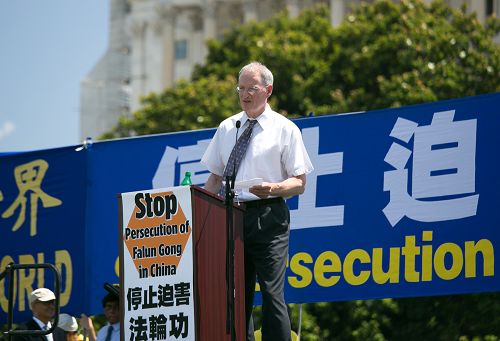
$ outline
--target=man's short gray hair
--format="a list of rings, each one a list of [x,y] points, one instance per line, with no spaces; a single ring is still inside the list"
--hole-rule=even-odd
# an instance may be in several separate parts
[[[240,77],[242,73],[248,71],[253,72],[257,72],[259,73],[261,77],[261,81],[264,86],[273,85],[274,78],[272,72],[263,64],[259,62],[255,61],[243,66],[238,75],[238,79]]]

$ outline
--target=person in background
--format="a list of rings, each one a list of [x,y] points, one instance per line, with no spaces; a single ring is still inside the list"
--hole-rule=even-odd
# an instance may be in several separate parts
[[[237,90],[242,111],[226,119],[220,124],[201,161],[211,173],[204,187],[209,191],[224,196],[225,191],[222,182],[227,176],[236,175],[236,181],[260,179],[260,183],[238,193],[238,200],[246,202],[246,210],[244,214],[245,303],[246,307],[247,340],[254,340],[252,313],[254,293],[257,274],[262,295],[262,340],[285,341],[290,340],[291,330],[290,322],[284,298],[284,285],[289,238],[290,214],[285,199],[304,192],[306,183],[306,175],[314,170],[305,147],[300,130],[293,122],[271,109],[267,101],[273,91],[273,75],[267,67],[258,62],[253,62],[240,69]]]
[[[70,315],[64,313],[59,315],[59,318],[58,327],[65,331],[66,335],[66,341],[78,341],[78,324],[76,318]]]
[[[83,314],[80,320],[81,327],[84,329],[84,332],[90,341],[120,341],[120,308],[119,297],[115,294],[109,293],[102,299],[103,312],[108,323],[100,329],[96,335],[96,333],[91,318]]]
[[[30,308],[33,314],[32,319],[28,321],[18,329],[23,330],[46,330],[51,328],[53,319],[56,313],[55,302],[56,297],[52,291],[46,288],[38,288],[31,293],[29,298]],[[12,340],[17,341],[66,341],[66,336],[64,331],[57,326],[52,333],[45,335],[16,335],[12,337]]]

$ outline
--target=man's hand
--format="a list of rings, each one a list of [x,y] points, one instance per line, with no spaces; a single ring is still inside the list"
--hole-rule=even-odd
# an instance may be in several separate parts
[[[262,199],[268,198],[269,196],[273,195],[273,189],[280,185],[273,183],[264,182],[259,185],[252,186],[249,190],[251,193],[257,196]]]
[[[274,183],[264,182],[259,185],[253,186],[248,190],[252,193],[262,199],[265,199],[271,196],[274,197],[290,197],[298,194],[302,194],[305,190],[306,178],[305,174],[302,175],[291,177],[279,183]]]
[[[82,314],[80,320],[80,325],[83,330],[89,341],[95,341],[96,339],[96,335],[92,320],[91,318],[84,314]]]
[[[217,194],[219,191],[221,187],[222,183],[222,176],[214,175],[216,174],[211,173],[208,179],[205,184],[205,189],[212,193]]]

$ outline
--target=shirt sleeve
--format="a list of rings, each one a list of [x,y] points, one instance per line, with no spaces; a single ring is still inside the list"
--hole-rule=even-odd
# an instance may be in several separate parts
[[[289,177],[302,175],[311,173],[314,169],[310,159],[303,141],[301,133],[299,129],[296,125],[292,123],[293,125],[288,142],[285,145],[283,155],[283,165]]]
[[[221,149],[221,126],[217,130],[205,152],[200,162],[205,165],[210,172],[216,175],[223,176],[224,166],[221,156],[220,147]]]

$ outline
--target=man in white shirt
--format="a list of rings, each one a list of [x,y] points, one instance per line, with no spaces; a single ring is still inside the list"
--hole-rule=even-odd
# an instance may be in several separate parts
[[[284,199],[305,192],[306,174],[311,172],[313,168],[303,142],[300,131],[294,123],[271,109],[267,102],[273,90],[273,76],[270,70],[261,63],[253,62],[243,67],[239,74],[237,91],[243,111],[224,120],[219,126],[201,161],[211,173],[205,185],[206,189],[214,193],[220,193],[224,174],[232,174],[235,167],[236,181],[260,178],[262,182],[238,193],[238,200],[247,202],[244,220],[245,256],[245,295],[247,330],[247,340],[254,340],[252,315],[255,278],[258,277],[263,300],[262,333],[262,340],[290,340],[291,331],[289,318],[284,298],[284,285],[289,236],[290,214]],[[241,148],[245,151],[240,163],[237,157],[230,157],[239,131],[237,121],[241,124],[241,137],[245,136],[248,126],[251,136],[246,146]]]

